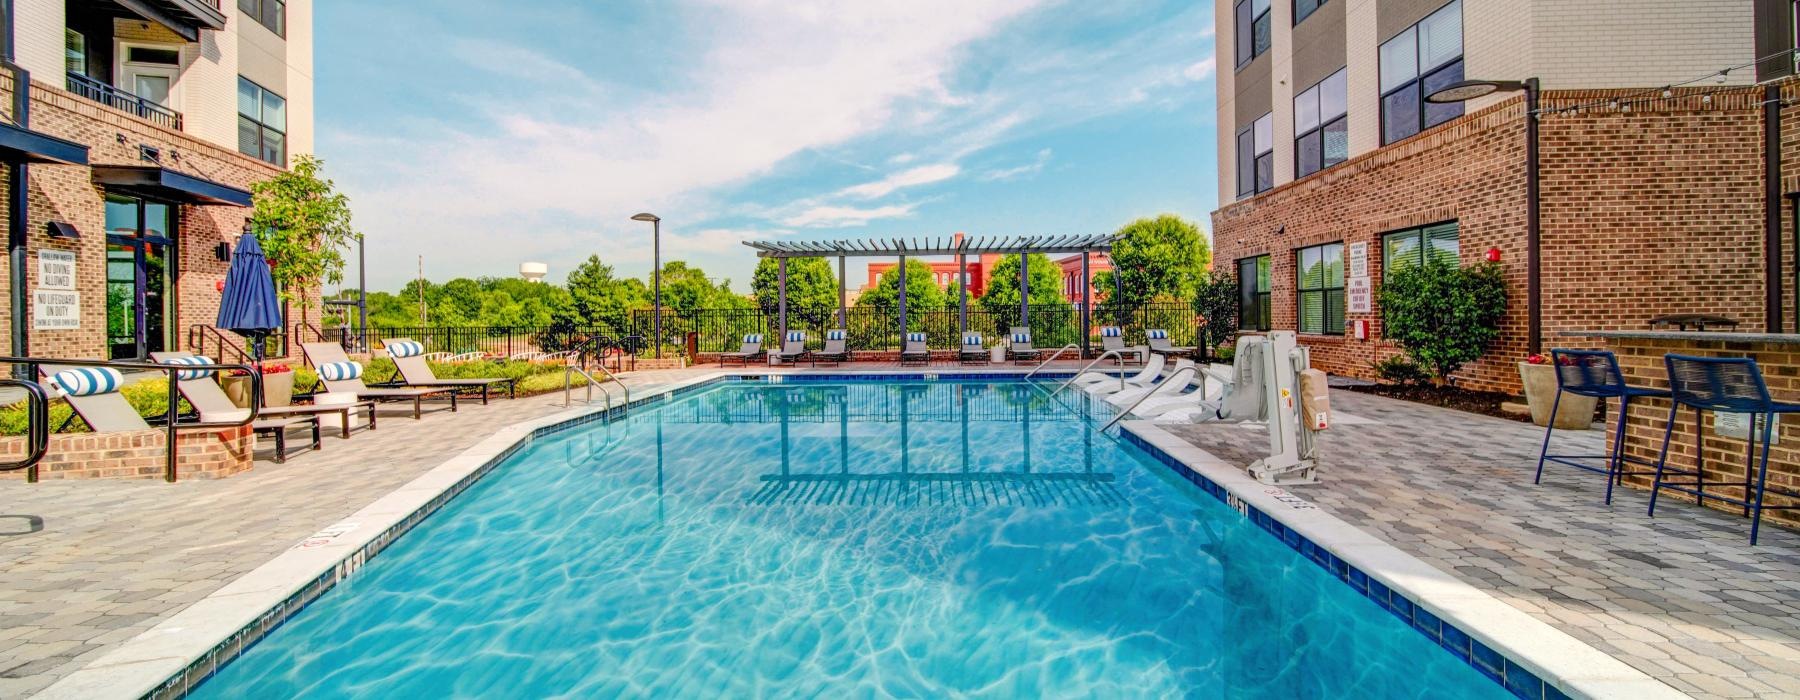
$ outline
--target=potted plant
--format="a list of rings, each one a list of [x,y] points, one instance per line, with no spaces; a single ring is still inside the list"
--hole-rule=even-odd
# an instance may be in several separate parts
[[[1550,426],[1552,405],[1557,402],[1558,386],[1556,371],[1547,355],[1535,354],[1518,363],[1518,368],[1533,422],[1539,426]],[[1598,402],[1598,398],[1564,393],[1556,407],[1555,430],[1585,430],[1591,427]]]
[[[284,407],[291,405],[294,382],[294,374],[291,367],[283,364],[267,364],[261,367],[263,402],[264,407]],[[247,407],[250,402],[250,381],[247,373],[242,370],[233,370],[222,380],[222,386],[229,398],[239,407]]]

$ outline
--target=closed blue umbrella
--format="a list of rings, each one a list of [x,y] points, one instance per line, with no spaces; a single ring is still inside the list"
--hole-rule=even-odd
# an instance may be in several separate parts
[[[259,366],[264,354],[264,341],[270,332],[280,329],[283,324],[280,305],[273,279],[259,243],[253,233],[246,232],[240,237],[229,268],[216,322],[217,326],[255,340],[255,355]]]

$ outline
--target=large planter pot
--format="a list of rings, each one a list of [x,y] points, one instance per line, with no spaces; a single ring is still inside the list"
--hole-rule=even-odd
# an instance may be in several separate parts
[[[262,375],[264,407],[283,407],[291,405],[294,382],[294,372]],[[249,377],[228,377],[223,378],[221,385],[227,395],[236,406],[245,407],[249,406],[250,382]]]
[[[1552,405],[1557,401],[1558,387],[1556,375],[1552,365],[1520,362],[1518,367],[1533,422],[1539,426],[1550,426]],[[1585,430],[1591,428],[1598,402],[1597,398],[1564,393],[1556,410],[1554,428],[1560,430]]]

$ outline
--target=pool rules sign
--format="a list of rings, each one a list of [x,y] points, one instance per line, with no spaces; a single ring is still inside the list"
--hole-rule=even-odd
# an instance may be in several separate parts
[[[79,293],[75,291],[75,253],[68,251],[42,250],[37,252],[38,264],[37,283],[33,290],[33,328],[37,330],[75,330],[80,328],[80,310]]]

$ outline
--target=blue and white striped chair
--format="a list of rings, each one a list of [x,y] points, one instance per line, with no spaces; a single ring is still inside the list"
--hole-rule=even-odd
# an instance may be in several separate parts
[[[829,364],[837,364],[850,359],[850,353],[847,347],[847,333],[845,329],[831,329],[826,332],[824,349],[812,355],[813,362],[815,366],[820,362],[825,362]]]
[[[1149,350],[1153,352],[1179,356],[1189,354],[1193,349],[1173,346],[1170,342],[1167,331],[1163,329],[1150,329],[1145,332]]]
[[[976,332],[967,332],[963,334],[958,357],[961,364],[988,364],[990,356],[981,333]]]
[[[926,333],[920,332],[908,332],[905,338],[900,356],[901,365],[914,364],[929,364],[931,357]]]
[[[782,349],[776,355],[777,359],[791,363],[800,361],[807,358],[808,353],[805,347],[808,335],[803,331],[788,331],[785,335]]]
[[[59,393],[88,427],[95,433],[108,433],[150,429],[149,425],[120,392],[125,384],[122,374],[115,369],[95,367],[42,366],[38,369],[48,384]]]
[[[763,337],[759,332],[744,335],[738,352],[732,352],[720,353],[719,358],[721,367],[729,360],[737,360],[741,366],[746,366],[748,362],[762,358],[765,354],[762,347]]]
[[[1144,348],[1125,346],[1121,327],[1116,326],[1105,326],[1100,329],[1102,344],[1102,352],[1120,351],[1115,357],[1115,363],[1121,365],[1128,361],[1134,363],[1142,363],[1148,353]]]
[[[1010,337],[1006,352],[1006,356],[1009,361],[1020,362],[1037,361],[1042,352],[1033,347],[1029,327],[1012,327]]]

